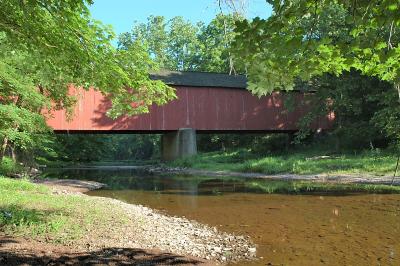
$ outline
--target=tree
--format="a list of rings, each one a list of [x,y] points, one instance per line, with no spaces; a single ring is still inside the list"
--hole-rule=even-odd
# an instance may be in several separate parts
[[[45,116],[51,114],[51,110],[58,108],[71,109],[75,101],[73,96],[69,95],[69,86],[88,88],[93,87],[109,97],[113,105],[108,114],[114,118],[124,114],[130,115],[148,111],[148,106],[152,104],[163,104],[175,97],[173,89],[158,81],[149,80],[148,71],[153,68],[153,62],[141,43],[135,42],[127,49],[119,50],[114,48],[110,42],[114,35],[110,27],[105,26],[91,18],[87,6],[93,2],[89,0],[58,1],[48,0],[11,0],[0,2],[0,139],[1,143],[0,160],[9,144],[25,149],[31,148],[38,143],[34,141],[37,133],[44,133],[49,131],[45,123]],[[44,113],[45,108],[48,112]]]
[[[120,37],[119,46],[124,49],[129,47],[137,41],[148,48],[148,53],[151,55],[161,68],[179,70],[193,70],[196,66],[196,62],[197,54],[199,50],[197,37],[198,27],[185,20],[181,17],[175,17],[168,21],[167,22],[163,16],[150,16],[147,23],[136,23],[133,28],[131,33],[123,33]]]
[[[106,134],[60,134],[56,136],[57,140],[54,149],[57,150],[57,158],[48,158],[53,160],[55,159],[65,161],[83,162],[113,160],[119,162],[123,160],[142,160],[149,159],[156,154],[158,155],[159,151],[159,135],[150,134]]]
[[[119,36],[119,42],[118,46],[122,49],[127,49],[132,46],[136,42],[140,42],[143,46],[147,48],[148,53],[150,54],[154,61],[158,66],[163,67],[168,63],[167,54],[168,40],[167,23],[164,17],[160,16],[150,16],[147,20],[147,24],[135,22],[131,32],[127,32],[123,33]]]
[[[182,71],[205,71],[231,73],[234,69],[234,59],[230,51],[230,45],[234,38],[234,24],[238,16],[234,15],[225,15],[219,14],[207,25],[201,22],[196,24],[192,24],[181,17],[175,17],[168,21],[163,16],[149,16],[147,23],[135,23],[131,32],[121,34],[119,38],[119,48],[126,49],[136,42],[142,44],[160,68]],[[243,72],[242,68],[235,66],[238,72]]]
[[[281,1],[267,0],[273,6],[273,14],[267,19],[261,19],[257,18],[251,21],[241,21],[236,24],[235,54],[242,60],[248,70],[249,88],[252,92],[258,95],[264,95],[276,90],[292,90],[299,81],[306,82],[312,80],[319,79],[326,73],[341,78],[343,73],[359,73],[368,77],[374,77],[389,84],[396,89],[392,91],[376,89],[377,94],[370,91],[370,97],[379,98],[378,105],[381,109],[376,110],[371,119],[376,125],[390,137],[400,137],[400,111],[395,96],[400,101],[400,37],[399,33],[400,19],[400,2],[388,0],[382,1],[375,0],[369,1],[347,1],[341,0],[329,1],[293,0]],[[357,101],[353,94],[353,98],[346,99]],[[359,90],[358,97],[363,97]]]
[[[313,77],[328,73],[338,75],[345,71],[355,69],[368,76],[375,76],[382,80],[392,83],[400,95],[400,60],[399,33],[397,29],[400,25],[400,4],[396,1],[349,1],[339,0],[331,1],[291,0],[283,1],[267,0],[273,7],[273,15],[266,20],[257,18],[250,22],[245,20],[237,23],[235,47],[237,52],[246,64],[249,72],[249,88],[255,93],[261,95],[276,89],[293,90],[295,79],[309,80]],[[331,35],[322,34],[322,27],[340,29],[336,31],[330,29]]]
[[[200,34],[198,38],[202,48],[198,70],[213,72],[220,72],[233,74],[240,73],[244,73],[244,69],[233,56],[231,50],[231,45],[235,37],[234,29],[236,20],[243,19],[237,15],[227,15],[219,14],[207,25],[201,25]]]
[[[309,107],[311,108],[307,114],[300,119],[299,126],[300,130],[297,134],[296,141],[302,140],[311,134],[310,124],[328,113],[334,112],[335,116],[335,120],[333,126],[330,131],[328,140],[334,141],[336,145],[332,146],[336,151],[343,150],[349,151],[370,148],[380,148],[385,147],[393,140],[392,136],[388,136],[382,135],[382,126],[377,122],[376,118],[380,111],[388,108],[387,104],[383,101],[387,92],[393,92],[390,86],[387,82],[383,82],[376,78],[362,75],[357,71],[343,72],[339,77],[329,74],[316,77],[306,84],[302,84],[302,89],[306,91],[309,90],[313,91],[312,96],[304,99]]]

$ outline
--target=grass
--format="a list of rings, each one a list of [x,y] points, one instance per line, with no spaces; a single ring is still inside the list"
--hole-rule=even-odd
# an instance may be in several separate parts
[[[97,203],[93,198],[74,195],[56,195],[52,194],[48,187],[42,185],[34,184],[26,180],[12,179],[0,176],[0,231],[10,235],[28,237],[58,243],[62,243],[66,244],[83,237],[89,231],[101,231],[101,229],[110,227],[110,223],[116,224],[115,220],[111,221],[110,212],[108,207]],[[124,223],[124,215],[122,211],[113,208],[113,217],[119,217],[118,222]]]
[[[219,152],[203,153],[193,157],[179,160],[169,163],[170,166],[174,166],[187,167],[197,169],[214,170],[218,171],[223,170],[227,171],[248,172],[270,174],[280,174],[284,173],[293,174],[319,174],[323,173],[330,174],[358,174],[381,175],[389,175],[393,174],[396,163],[396,155],[384,152],[369,151],[358,154],[343,154],[325,157],[320,157],[327,153],[312,151],[298,151],[291,154],[258,156],[246,151],[241,150],[233,152]]]

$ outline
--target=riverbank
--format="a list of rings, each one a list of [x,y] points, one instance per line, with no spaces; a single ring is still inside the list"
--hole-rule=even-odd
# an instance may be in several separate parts
[[[230,177],[260,179],[275,181],[303,181],[320,183],[341,184],[365,184],[388,185],[400,185],[400,177],[395,177],[387,175],[381,176],[366,174],[329,174],[325,173],[321,174],[279,174],[271,175],[260,173],[248,173],[228,171],[223,170],[219,171],[214,170],[197,169],[181,167],[176,167],[162,166],[158,167],[152,166],[145,169],[151,173],[164,174],[166,173],[180,175],[200,176],[207,177],[217,177],[221,178]]]
[[[400,193],[400,178],[387,175],[382,176],[367,174],[310,174],[306,175],[292,174],[279,174],[271,175],[260,173],[248,173],[228,171],[224,170],[220,171],[188,168],[184,167],[173,167],[163,164],[158,165],[136,166],[125,165],[125,166],[112,165],[104,166],[88,166],[82,165],[75,167],[47,169],[45,175],[52,178],[59,177],[66,179],[81,179],[83,171],[87,175],[85,179],[91,180],[95,180],[106,183],[110,189],[126,189],[129,185],[118,173],[122,175],[132,175],[133,172],[145,178],[155,175],[171,179],[189,179],[196,183],[205,182],[208,180],[216,179],[240,183],[249,191],[271,194],[272,193],[294,194],[315,193],[374,193],[379,194]],[[110,171],[114,173],[113,175],[100,177],[104,171]],[[60,170],[63,174],[60,177]]]
[[[224,171],[244,173],[254,173],[268,175],[283,175],[281,174],[298,175],[355,176],[393,176],[395,170],[397,158],[397,154],[387,151],[366,151],[355,154],[346,153],[340,154],[334,153],[327,151],[315,150],[293,151],[289,153],[261,155],[245,150],[239,150],[228,152],[216,152],[200,153],[195,156],[174,161],[167,164],[168,167],[180,167],[200,170],[217,171]]]
[[[31,247],[37,247],[50,245],[55,250],[70,250],[66,257],[70,254],[91,258],[96,254],[104,256],[105,252],[128,252],[124,256],[135,259],[134,252],[130,256],[128,251],[141,250],[138,254],[155,254],[186,260],[187,264],[193,264],[236,261],[250,259],[255,257],[255,248],[251,241],[248,237],[231,235],[212,228],[184,218],[168,216],[143,206],[128,204],[114,199],[98,197],[89,197],[75,190],[77,186],[81,191],[84,184],[75,183],[70,191],[65,183],[47,181],[43,184],[33,184],[27,181],[10,179],[2,177],[0,181],[0,206],[1,242],[8,245],[2,245],[0,252],[1,260],[14,259],[30,255],[29,249],[26,253],[22,247],[20,254],[15,245],[29,241],[39,244]],[[36,258],[49,258],[53,260],[57,258],[36,252],[32,250],[31,255]]]

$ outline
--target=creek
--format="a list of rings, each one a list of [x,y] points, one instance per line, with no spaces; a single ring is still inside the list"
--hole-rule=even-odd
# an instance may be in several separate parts
[[[43,174],[47,177],[92,180],[107,184],[107,188],[90,192],[86,194],[118,199],[128,203],[144,205],[170,215],[181,216],[215,227],[219,230],[242,235],[249,235],[257,245],[257,261],[244,263],[248,265],[400,265],[400,194],[392,194],[330,193],[294,194],[264,194],[255,188],[254,183],[261,182],[265,185],[267,180],[248,179],[231,177],[222,179],[206,177],[162,175],[148,174],[139,170],[76,169],[62,170],[49,170]]]

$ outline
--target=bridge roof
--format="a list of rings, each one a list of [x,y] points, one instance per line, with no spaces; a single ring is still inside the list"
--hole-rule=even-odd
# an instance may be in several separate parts
[[[232,75],[220,73],[202,72],[194,72],[186,71],[188,72],[173,71],[164,70],[149,74],[152,79],[157,80],[161,80],[169,85],[182,86],[205,87],[213,87],[236,88],[247,88],[247,78],[243,75]]]

